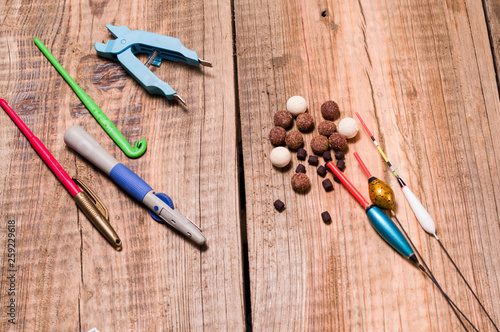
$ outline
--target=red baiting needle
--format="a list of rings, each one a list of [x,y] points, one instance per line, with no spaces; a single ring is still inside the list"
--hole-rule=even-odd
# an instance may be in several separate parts
[[[356,188],[352,184],[336,166],[331,161],[327,163],[327,166],[334,174],[344,185],[356,199],[365,210],[370,204]]]
[[[6,112],[22,132],[28,139],[30,143],[39,155],[74,198],[81,191],[80,189],[48,150],[19,117],[10,107],[4,99],[0,99],[0,105]]]
[[[359,156],[357,152],[354,152],[354,155],[360,166],[365,173],[368,179],[372,177],[369,171],[366,166],[363,162]]]

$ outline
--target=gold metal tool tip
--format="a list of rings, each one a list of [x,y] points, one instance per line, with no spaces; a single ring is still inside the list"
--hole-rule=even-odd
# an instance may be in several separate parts
[[[209,67],[213,67],[213,65],[210,61],[199,59],[199,61],[200,65]]]
[[[174,94],[173,96],[175,100],[176,100],[181,103],[185,106],[187,106],[186,102],[177,94]]]
[[[74,197],[75,202],[82,211],[93,224],[115,249],[121,250],[122,246],[122,243],[119,237],[113,228],[109,223],[108,211],[102,202],[94,192],[81,180],[77,178],[73,178],[74,180],[83,190]]]

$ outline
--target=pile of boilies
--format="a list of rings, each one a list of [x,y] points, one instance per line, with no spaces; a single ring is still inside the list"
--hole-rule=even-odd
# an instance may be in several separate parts
[[[271,152],[270,157],[272,164],[276,167],[281,168],[287,166],[291,160],[291,151],[296,152],[298,160],[305,161],[308,154],[304,146],[303,134],[311,133],[315,127],[315,123],[311,114],[307,112],[307,102],[302,96],[293,96],[287,102],[287,110],[278,111],[274,116],[274,125],[269,134],[269,139],[272,145],[277,146]],[[309,155],[308,163],[313,166],[319,166],[318,156],[322,156],[325,163],[333,160],[330,150],[334,150],[337,161],[337,166],[342,172],[345,168],[344,155],[347,149],[347,140],[356,136],[358,129],[356,121],[351,118],[343,118],[337,126],[334,121],[340,117],[340,109],[336,102],[330,100],[321,104],[321,114],[324,119],[317,126],[318,135],[313,137],[310,142],[310,148],[313,154]],[[306,192],[310,187],[310,181],[306,174],[306,167],[300,163],[291,179],[292,188],[298,192]],[[319,176],[325,177],[328,167],[321,165],[315,170]],[[325,179],[322,184],[326,191],[334,190],[330,179]],[[284,203],[278,200],[274,204],[277,210],[281,211],[284,207]],[[294,117],[297,130],[293,129],[286,131],[293,127]],[[330,216],[321,215],[324,220]],[[334,180],[339,182],[335,175]]]

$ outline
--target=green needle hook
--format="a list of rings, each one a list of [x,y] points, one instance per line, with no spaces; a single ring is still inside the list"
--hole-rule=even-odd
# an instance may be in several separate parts
[[[90,97],[83,91],[62,66],[41,41],[40,39],[34,37],[34,42],[41,51],[70,86],[90,112],[95,118],[107,133],[128,157],[133,158],[137,158],[141,156],[145,153],[147,146],[146,140],[144,139],[136,142],[135,147],[132,147],[121,133],[111,121]]]

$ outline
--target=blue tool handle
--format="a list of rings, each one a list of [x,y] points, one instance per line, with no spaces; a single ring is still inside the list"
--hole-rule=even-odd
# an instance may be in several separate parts
[[[128,193],[133,197],[139,201],[142,202],[147,193],[153,190],[150,186],[135,173],[124,165],[120,163],[113,167],[113,168],[109,174],[112,179],[121,187]]]
[[[158,94],[166,96],[170,100],[174,99],[173,95],[177,92],[166,83],[161,80],[153,73],[133,54],[130,48],[117,55],[117,59],[122,63],[125,70],[139,82],[149,93],[154,94]]]
[[[366,212],[370,222],[375,229],[383,239],[387,242],[397,251],[406,258],[409,258],[414,252],[410,245],[402,233],[392,220],[382,210],[376,206],[372,206],[368,207]]]
[[[94,44],[95,49],[99,55],[105,57],[116,60],[115,56],[127,49],[133,48],[133,54],[144,53],[151,55],[155,49],[159,52],[158,56],[154,60],[153,65],[160,66],[162,58],[172,61],[181,61],[191,65],[199,66],[200,64],[198,56],[196,52],[185,47],[179,39],[172,37],[146,31],[138,30],[131,30],[125,26],[114,26],[108,23],[105,27],[118,39],[109,41],[105,44],[99,43]]]

